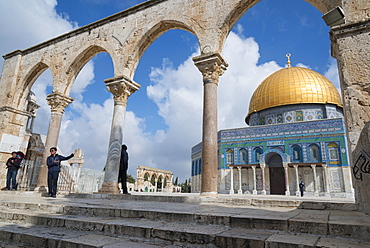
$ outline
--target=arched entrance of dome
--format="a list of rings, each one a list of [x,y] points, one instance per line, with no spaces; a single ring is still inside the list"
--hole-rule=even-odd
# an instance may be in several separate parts
[[[285,180],[285,174],[282,162],[282,159],[280,155],[276,153],[272,153],[266,160],[266,164],[267,164],[269,168],[270,186],[270,194],[286,195],[285,194],[285,187],[286,189]]]

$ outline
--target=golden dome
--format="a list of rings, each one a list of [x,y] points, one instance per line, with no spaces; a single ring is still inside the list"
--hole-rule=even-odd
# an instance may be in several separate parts
[[[300,67],[290,67],[279,70],[267,77],[256,89],[251,99],[249,107],[249,112],[246,119],[254,112],[255,112],[274,107],[286,105],[308,103],[318,103],[323,104],[330,103],[342,107],[341,99],[339,93],[333,84],[321,74],[309,69]]]

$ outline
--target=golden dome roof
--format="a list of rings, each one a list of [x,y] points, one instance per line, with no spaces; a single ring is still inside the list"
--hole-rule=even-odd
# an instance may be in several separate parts
[[[256,89],[251,99],[249,107],[249,112],[246,119],[254,112],[274,107],[286,105],[308,103],[318,103],[323,104],[330,103],[342,107],[341,99],[339,93],[333,84],[321,74],[309,69],[300,67],[287,67],[276,72],[267,77]]]

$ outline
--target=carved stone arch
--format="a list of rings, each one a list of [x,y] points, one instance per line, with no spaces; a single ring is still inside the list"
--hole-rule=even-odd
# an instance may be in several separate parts
[[[131,75],[128,77],[132,78],[135,70],[141,58],[145,52],[154,41],[160,37],[160,36],[168,31],[175,29],[180,29],[189,32],[194,35],[198,38],[196,32],[193,28],[186,24],[182,22],[175,20],[163,20],[150,27],[147,31],[141,35],[141,39],[133,44],[134,49],[130,58],[128,59],[133,63],[128,63],[128,66],[132,66],[129,69]]]
[[[99,53],[104,52],[108,53],[110,56],[113,62],[113,68],[115,64],[115,62],[111,55],[106,49],[101,46],[95,45],[90,45],[90,46],[86,48],[75,57],[71,63],[67,68],[66,73],[66,78],[65,78],[67,85],[66,83],[65,89],[62,90],[62,93],[67,96],[69,96],[71,90],[76,78],[84,66],[95,56]]]
[[[27,103],[29,93],[31,88],[40,75],[46,70],[51,67],[46,64],[42,62],[39,62],[33,66],[25,75],[23,79],[20,80],[20,83],[21,87],[15,92],[14,93],[14,98],[12,99],[16,99],[18,100],[15,107],[19,109],[26,109],[28,102]]]

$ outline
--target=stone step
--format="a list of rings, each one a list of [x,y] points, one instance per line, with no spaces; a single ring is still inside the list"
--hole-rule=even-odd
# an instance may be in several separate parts
[[[25,247],[30,248],[52,247],[75,248],[93,248],[97,247],[104,248],[157,248],[162,247],[167,248],[188,247],[197,248],[228,247],[232,248],[237,247],[264,248],[302,247],[307,248],[311,247],[332,248],[361,248],[370,247],[370,243],[354,240],[323,237],[316,235],[289,234],[277,233],[271,233],[254,230],[236,229],[232,229],[213,235],[206,236],[195,231],[199,243],[190,243],[195,241],[191,236],[194,231],[185,235],[180,234],[174,227],[171,231],[160,231],[150,232],[150,239],[140,239],[126,236],[109,234],[96,230],[83,231],[79,230],[66,228],[34,225],[35,224],[12,224],[0,222],[0,247],[9,248],[21,248]],[[168,236],[171,236],[171,241],[167,240]],[[180,232],[184,232],[183,228]]]
[[[141,239],[139,240],[128,239],[120,236],[111,236],[89,231],[81,231],[73,229],[61,228],[55,227],[51,228],[47,226],[40,226],[29,224],[16,224],[11,225],[6,222],[0,222],[0,247],[8,248],[25,247],[29,248],[33,247],[36,248],[49,247],[78,248],[93,248],[97,247],[112,248],[128,247],[129,248],[158,248],[162,247],[171,248],[180,247],[173,245],[157,241],[157,244],[151,244],[147,241]]]
[[[54,202],[51,204],[42,203],[2,201],[1,206],[7,209],[29,210],[41,213],[53,213],[76,216],[111,218],[122,218],[171,222],[186,223],[204,225],[215,225],[236,228],[241,228],[272,231],[276,231],[300,234],[308,234],[346,238],[370,241],[370,217],[362,213],[353,211],[344,212],[335,210],[331,211],[325,211],[292,209],[288,211],[279,211],[279,209],[243,208],[238,208],[228,209],[218,206],[202,206],[190,204],[170,204],[165,209],[161,208],[163,205],[152,202],[151,204],[142,206],[130,207],[133,203],[118,206],[109,206],[107,200],[107,205],[103,206],[98,203],[95,205],[82,203],[65,205]],[[0,217],[5,220],[8,217]]]
[[[184,221],[179,217],[168,220],[158,219],[147,219],[135,217],[123,217],[116,213],[126,212],[124,209],[96,208],[90,206],[81,213],[81,206],[67,206],[46,204],[22,203],[18,205],[14,202],[4,202],[0,214],[0,221],[8,222],[6,227],[17,227],[16,230],[23,230],[22,226],[29,225],[39,228],[45,228],[53,233],[60,229],[65,229],[76,233],[81,232],[80,236],[94,235],[104,240],[112,240],[104,236],[113,238],[113,242],[119,236],[123,236],[127,239],[146,240],[156,241],[162,245],[176,245],[193,244],[189,247],[298,247],[305,243],[305,247],[370,247],[370,243],[361,240],[347,239],[327,236],[325,232],[318,232],[326,228],[321,227],[316,235],[308,234],[318,224],[313,220],[309,226],[306,221],[297,222],[294,228],[289,230],[283,226],[278,219],[273,219],[266,215],[264,219],[257,219],[249,222],[241,215],[235,221],[231,218],[231,225],[213,225],[206,223],[192,222],[192,219],[187,219],[191,222]],[[66,241],[54,238],[58,241],[45,241],[41,236],[24,234],[40,240],[36,242],[66,242]],[[76,211],[74,215],[68,215],[64,212],[70,208]],[[270,230],[262,230],[266,223],[271,223]],[[2,228],[3,232],[8,232],[7,228]],[[341,232],[334,229],[333,233]],[[162,212],[160,216],[167,217]],[[318,246],[318,244],[327,244],[324,246]],[[68,247],[74,247],[71,243]],[[345,220],[348,224],[349,218]],[[3,206],[7,204],[9,208]],[[301,216],[303,220],[306,216]],[[47,240],[52,239],[48,236]]]

